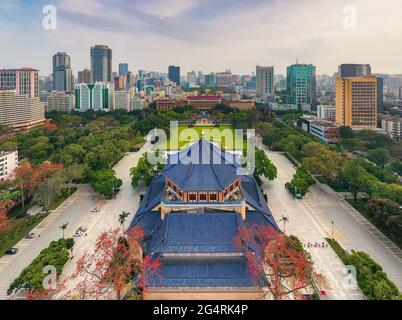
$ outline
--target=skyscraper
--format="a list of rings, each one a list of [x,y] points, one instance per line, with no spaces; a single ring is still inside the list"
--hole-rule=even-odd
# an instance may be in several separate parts
[[[114,85],[111,83],[104,83],[98,82],[94,84],[86,84],[82,83],[75,86],[75,109],[78,111],[98,110],[109,111],[114,110]]]
[[[216,77],[214,73],[209,74],[205,75],[205,86],[208,87],[216,87]]]
[[[6,69],[0,70],[0,89],[4,89],[15,90],[17,95],[26,95],[30,97],[39,97],[39,71],[35,69],[29,68],[22,68],[20,69]]]
[[[336,82],[336,121],[339,126],[348,126],[352,128],[368,129],[377,128],[377,113],[378,109],[377,100],[377,79],[374,75],[370,77],[358,77],[338,78]]]
[[[187,82],[192,85],[196,85],[197,83],[197,75],[195,71],[192,71],[187,73]]]
[[[340,78],[353,77],[366,77],[371,75],[371,68],[370,64],[341,64],[338,69],[339,69],[338,73]]]
[[[378,114],[381,115],[383,114],[383,108],[384,110],[383,103],[383,98],[384,82],[383,78],[377,76],[377,102]],[[379,120],[381,120],[380,118],[379,116]]]
[[[84,83],[88,84],[93,83],[93,77],[92,73],[89,69],[85,68],[84,70],[78,72],[78,83]]]
[[[339,67],[339,71],[338,73],[340,78],[357,77],[361,78],[364,77],[370,77],[372,74],[371,64],[341,64]],[[383,78],[377,76],[377,109],[378,115],[383,114]],[[380,117],[378,117],[378,121],[381,121]]]
[[[55,91],[66,92],[73,92],[73,78],[71,66],[71,57],[64,52],[59,52],[53,56],[53,88]]]
[[[316,92],[316,67],[310,64],[297,64],[292,65],[287,68],[287,103],[293,105],[297,105],[298,107],[302,107],[308,105],[313,106],[315,102]]]
[[[216,73],[216,86],[219,87],[231,87],[233,84],[233,76],[230,70],[225,70],[227,71],[223,72]]]
[[[273,66],[267,67],[261,66],[257,66],[256,69],[256,91],[257,97],[264,98],[265,98],[269,95],[273,95],[274,93],[274,68]]]
[[[119,76],[123,75],[127,75],[128,73],[128,64],[126,63],[120,63],[119,66]]]
[[[180,84],[180,67],[178,66],[171,65],[168,69],[168,77],[170,81],[177,83],[175,84]]]
[[[102,45],[96,45],[91,48],[91,69],[93,76],[93,82],[112,82],[112,49],[108,48],[108,46]]]

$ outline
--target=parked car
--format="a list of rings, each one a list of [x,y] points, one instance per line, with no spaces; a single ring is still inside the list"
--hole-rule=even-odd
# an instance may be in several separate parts
[[[34,239],[35,238],[35,234],[33,233],[29,233],[25,238],[25,239],[30,240]]]
[[[91,210],[92,213],[96,213],[100,212],[100,208],[98,207],[96,207]]]
[[[87,231],[87,227],[83,226],[81,226],[81,228],[80,226],[78,230],[82,230],[80,231],[85,232]]]
[[[83,231],[79,229],[75,232],[74,237],[76,237],[77,238],[82,236],[83,235]]]
[[[5,253],[5,255],[14,255],[18,253],[19,251],[19,249],[15,248],[12,248],[8,249]]]

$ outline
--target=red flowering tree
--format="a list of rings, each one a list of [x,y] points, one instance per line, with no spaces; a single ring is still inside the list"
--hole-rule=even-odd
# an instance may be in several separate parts
[[[27,300],[36,300],[40,301],[45,300],[53,300],[55,297],[66,289],[66,284],[68,280],[68,279],[63,280],[57,279],[56,283],[49,289],[31,290],[27,291],[26,296],[25,296]],[[50,282],[49,285],[51,284]]]
[[[24,206],[25,200],[44,180],[48,178],[53,174],[58,171],[63,170],[64,166],[61,164],[56,164],[48,162],[44,163],[34,167],[30,164],[21,165],[14,170],[13,175],[16,186],[20,189],[21,193],[21,202],[23,208]]]
[[[14,202],[10,200],[7,200],[0,203],[0,231],[3,230],[9,226],[10,222],[7,216],[9,206],[10,208],[14,203]]]
[[[246,252],[248,261],[249,272],[255,284],[263,287],[272,295],[275,300],[292,299],[303,299],[303,289],[311,287],[313,278],[317,281],[324,281],[323,275],[315,273],[310,257],[301,245],[295,238],[289,237],[281,233],[271,226],[266,227],[264,226],[253,225],[253,226],[239,230],[238,234],[235,241],[237,247],[241,248]]]
[[[17,186],[21,191],[21,203],[23,208],[24,208],[25,200],[27,194],[30,189],[34,189],[39,183],[39,180],[38,182],[34,182],[32,178],[33,173],[34,171],[32,165],[28,164],[24,165],[22,165],[16,168],[13,173],[14,178]]]
[[[52,132],[58,128],[56,124],[53,124],[50,120],[46,120],[43,125],[44,130],[45,128],[46,133],[50,133]]]
[[[122,235],[120,228],[115,228],[103,233],[97,239],[94,251],[91,253],[85,253],[77,262],[75,273],[71,278],[80,281],[72,291],[82,299],[103,299],[114,298],[120,300],[130,291],[134,283],[136,283],[136,287],[143,293],[152,276],[159,276],[160,262],[147,257],[143,257],[142,250],[139,242],[143,236],[143,231],[137,227],[133,229],[126,235]]]

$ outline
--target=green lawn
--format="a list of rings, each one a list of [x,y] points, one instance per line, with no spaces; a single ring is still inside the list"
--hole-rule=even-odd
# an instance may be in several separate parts
[[[37,226],[48,215],[45,213],[41,213],[37,215],[33,216],[27,215],[27,211],[33,206],[31,204],[27,204],[24,209],[20,206],[13,209],[9,212],[8,216],[10,220],[10,225],[5,229],[0,232],[0,258],[4,253],[5,251],[14,246]],[[67,192],[64,193],[52,203],[51,210],[55,209],[66,200],[69,196],[73,194],[77,189],[72,189],[69,195]]]
[[[170,150],[174,149],[171,140],[173,136],[178,135],[178,146],[180,150],[186,147],[191,141],[195,141],[201,138],[203,133],[205,134],[205,138],[211,141],[218,142],[220,143],[223,149],[234,149],[239,150],[243,149],[247,147],[247,140],[242,137],[235,139],[235,131],[233,127],[228,125],[224,125],[220,126],[196,126],[192,127],[186,126],[178,126],[178,133],[174,132],[171,133],[171,136],[165,144],[162,144],[161,148]],[[185,129],[190,129],[191,131],[185,133]]]

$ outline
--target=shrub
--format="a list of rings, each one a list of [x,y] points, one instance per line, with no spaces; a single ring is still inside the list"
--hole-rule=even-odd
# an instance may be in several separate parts
[[[363,252],[354,252],[347,257],[345,264],[353,265],[356,269],[357,273],[357,282],[364,295],[370,300],[390,300],[398,298],[400,295],[398,288],[396,286],[387,276],[380,265],[373,260],[369,255]]]
[[[18,277],[11,284],[7,292],[8,296],[21,289],[26,289],[31,291],[43,289],[43,280],[47,275],[43,272],[44,266],[54,266],[56,269],[58,277],[62,272],[64,266],[69,259],[69,249],[71,249],[74,244],[74,239],[60,239],[60,240],[51,242],[48,248],[41,251],[38,257],[33,260],[30,265],[25,268]]]

